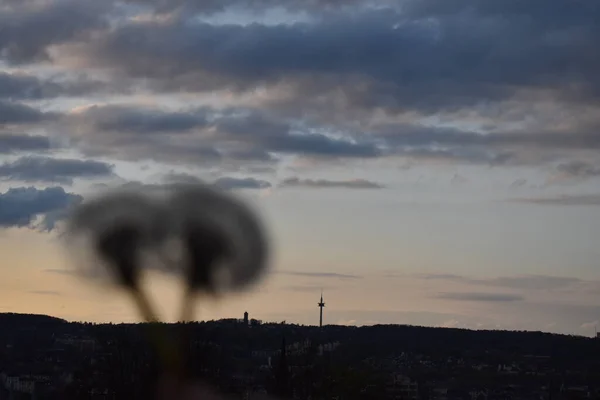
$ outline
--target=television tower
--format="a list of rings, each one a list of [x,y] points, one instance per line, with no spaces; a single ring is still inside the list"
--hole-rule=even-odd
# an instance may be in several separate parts
[[[323,319],[323,308],[325,307],[325,303],[323,301],[323,295],[321,291],[321,296],[320,301],[318,304],[318,305],[320,309],[320,322],[319,326],[320,328],[322,327]]]

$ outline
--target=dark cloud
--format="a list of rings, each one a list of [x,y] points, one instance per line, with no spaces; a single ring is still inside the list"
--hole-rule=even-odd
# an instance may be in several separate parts
[[[215,124],[217,130],[228,139],[250,142],[253,146],[258,146],[270,152],[289,153],[299,153],[306,156],[325,157],[369,158],[379,156],[383,153],[374,142],[358,142],[345,139],[335,138],[319,133],[313,133],[311,127],[299,125],[295,126],[291,123],[271,118],[262,113],[252,110],[248,110],[237,114],[231,114],[218,119]]]
[[[574,8],[568,0],[519,2],[494,0],[476,4],[471,0],[425,0],[387,1],[376,10],[363,0],[254,1],[226,0],[113,0],[100,2],[91,0],[3,1],[0,16],[0,60],[15,63],[49,61],[66,68],[99,67],[107,79],[101,82],[86,78],[52,79],[20,74],[0,73],[0,99],[35,100],[67,95],[98,94],[107,90],[144,90],[144,94],[224,90],[230,95],[243,91],[258,95],[253,111],[200,109],[171,111],[130,106],[96,106],[61,119],[76,134],[72,143],[89,156],[103,155],[130,160],[156,160],[184,164],[219,165],[228,174],[251,162],[254,168],[277,163],[277,155],[291,154],[316,159],[347,158],[373,158],[391,155],[417,159],[493,165],[533,164],[565,159],[561,153],[600,148],[599,124],[577,121],[558,128],[542,121],[531,124],[531,109],[541,100],[552,104],[568,115],[600,105],[600,54],[598,50],[600,6],[591,1]],[[220,24],[203,17],[233,7],[260,13],[273,7],[310,11],[308,22],[272,24]],[[377,125],[375,115],[422,115],[452,115],[468,124],[472,114],[487,117],[485,129],[434,128],[418,122]],[[0,100],[0,124],[37,123],[55,117],[23,104]],[[595,177],[598,168],[564,164],[561,173]]]
[[[214,185],[222,189],[230,190],[233,189],[265,189],[271,187],[271,183],[266,181],[253,178],[242,178],[226,177],[222,177],[213,182]]]
[[[297,177],[292,177],[284,180],[278,185],[282,187],[297,187],[320,188],[337,188],[360,189],[382,189],[386,187],[382,184],[362,179],[349,180],[339,181],[318,179],[320,180],[305,179],[301,179]]]
[[[519,158],[516,152],[511,152],[502,150],[495,152],[492,150],[484,148],[475,148],[465,145],[444,149],[434,148],[438,145],[434,142],[428,143],[424,142],[418,147],[392,145],[396,155],[422,161],[456,163],[462,163],[477,164],[493,166],[518,163]]]
[[[148,159],[202,163],[215,163],[232,162],[238,165],[253,163],[271,164],[279,162],[276,153],[293,154],[315,158],[371,158],[392,155],[423,160],[498,165],[529,163],[542,160],[550,161],[552,157],[531,158],[530,154],[519,154],[526,150],[547,150],[600,148],[600,136],[592,133],[566,134],[519,134],[515,133],[485,134],[458,130],[415,126],[377,127],[371,133],[371,139],[336,138],[318,132],[317,128],[269,117],[254,110],[244,110],[235,112],[204,108],[199,110],[168,112],[155,109],[138,108],[131,106],[94,106],[68,119],[75,125],[71,131],[86,133],[74,137],[74,144],[80,146],[89,156],[109,155],[132,159]],[[168,134],[193,132],[194,134],[172,138]]]
[[[541,205],[560,206],[600,206],[600,194],[581,194],[579,195],[566,195],[551,197],[536,197],[516,199],[509,200],[515,202]]]
[[[177,184],[181,183],[186,184],[196,184],[204,182],[199,178],[193,175],[188,174],[184,173],[177,173],[173,172],[165,175],[163,179],[166,184],[171,184],[173,183]]]
[[[358,143],[347,140],[331,138],[321,134],[288,134],[281,136],[276,136],[265,138],[263,143],[272,151],[286,153],[296,153],[319,157],[343,157],[366,158],[377,157],[381,155],[381,151],[374,144],[368,143]]]
[[[26,105],[17,103],[4,101],[0,100],[0,126],[4,125],[23,124],[35,123],[51,117],[51,114],[46,114],[36,109]]]
[[[53,229],[58,221],[64,218],[66,209],[72,205],[82,201],[82,197],[76,194],[68,193],[61,187],[52,187],[44,189],[37,189],[33,187],[22,187],[18,188],[12,188],[5,192],[0,194],[0,227],[24,227],[35,228],[49,231]],[[41,221],[37,223],[38,217]]]
[[[433,297],[448,300],[466,301],[485,302],[509,302],[520,301],[524,300],[523,296],[510,294],[494,293],[487,293],[465,292],[457,292],[453,293],[442,293]]]
[[[275,7],[286,9],[290,11],[302,11],[314,13],[321,13],[327,11],[339,11],[349,7],[358,6],[363,6],[369,4],[364,0],[293,0],[282,2],[279,0],[255,0],[251,1],[241,0],[124,0],[125,3],[135,4],[139,6],[145,6],[157,13],[164,13],[176,11],[193,14],[208,15],[227,10],[229,8],[234,7],[238,10],[253,12],[260,12],[266,9]],[[377,3],[381,5],[393,3],[393,0],[379,0]]]
[[[151,160],[180,165],[217,165],[226,161],[226,157],[214,145],[199,138],[190,137],[180,138],[174,138],[168,135],[154,135],[110,133],[98,135],[92,133],[76,137],[72,141],[73,146],[90,158],[107,157],[129,161],[146,161]]]
[[[23,157],[13,162],[5,163],[0,165],[0,177],[9,180],[16,180],[26,182],[49,182],[65,184],[71,184],[75,178],[91,178],[110,177],[114,175],[112,165],[106,163],[90,160],[64,159],[56,159],[44,157]]]
[[[2,35],[0,35],[0,58],[13,63],[20,63],[49,60],[49,56],[47,50],[48,46],[62,43],[79,38],[85,33],[105,25],[107,14],[109,7],[109,2],[98,2],[91,0],[56,0],[52,1],[32,1],[14,2],[0,4],[0,26],[2,26]]]
[[[155,141],[140,142],[134,141],[131,147],[127,147],[119,151],[108,152],[122,159],[165,161],[175,164],[183,164],[214,165],[224,161],[223,154],[215,148],[207,144],[192,140],[180,142],[171,142],[166,138],[164,139]]]
[[[280,274],[296,276],[308,277],[319,278],[345,279],[362,279],[362,277],[358,275],[346,274],[335,273],[327,272],[312,272],[290,271],[279,271]]]
[[[553,89],[567,97],[598,98],[600,57],[595,46],[600,31],[595,21],[600,17],[600,7],[589,3],[574,10],[566,0],[554,0],[553,10],[569,8],[567,20],[559,13],[553,14],[544,7],[507,5],[508,15],[503,12],[504,6],[494,0],[494,7],[472,6],[470,1],[457,2],[444,6],[434,2],[423,5],[417,0],[403,2],[402,12],[386,9],[374,11],[356,10],[352,13],[326,14],[313,22],[288,25],[213,25],[180,17],[169,21],[133,22],[121,25],[87,47],[91,62],[109,66],[129,75],[168,80],[176,85],[201,90],[212,89],[216,86],[246,88],[260,84],[319,76],[314,86],[301,85],[298,90],[322,92],[336,88],[344,90],[348,101],[362,106],[420,110],[426,113],[474,106],[486,101],[496,101],[512,98],[519,89]],[[361,77],[363,85],[344,85],[343,81]]]
[[[250,148],[246,149],[231,150],[225,151],[226,156],[232,159],[244,162],[253,162],[274,163],[280,160],[279,158],[268,152],[263,149],[257,148]]]
[[[223,10],[233,5],[263,10],[274,7],[304,7],[326,10],[328,6],[353,6],[352,12],[334,13],[324,12],[310,22],[287,25],[211,25],[190,12],[182,12],[169,19],[141,20],[114,18],[114,5],[122,2],[50,1],[41,6],[14,6],[3,13],[5,33],[0,44],[6,58],[13,60],[43,59],[48,45],[73,40],[92,29],[104,29],[103,34],[85,38],[83,49],[91,64],[108,66],[136,78],[143,77],[157,80],[178,90],[212,89],[216,86],[250,88],[262,83],[301,80],[299,96],[315,91],[343,90],[348,101],[365,107],[412,108],[429,112],[442,109],[455,109],[510,98],[520,89],[540,88],[557,90],[569,97],[597,98],[599,86],[596,72],[600,63],[595,45],[599,32],[596,22],[600,16],[600,8],[591,2],[575,8],[566,0],[556,0],[541,8],[539,1],[517,6],[514,1],[483,6],[465,0],[448,2],[411,0],[403,2],[401,11],[392,9],[368,10],[364,1],[316,1],[283,3],[272,1],[242,2],[238,0],[223,2],[191,0],[165,1],[137,0],[155,11],[167,7],[209,11]],[[108,15],[113,16],[115,29],[108,29],[105,24]],[[120,6],[121,18],[127,14],[127,8]],[[315,85],[305,85],[309,76]],[[349,84],[358,78],[362,85]]]
[[[321,133],[314,132],[315,128],[271,117],[257,110],[247,109],[218,109],[204,108],[187,111],[166,112],[162,110],[128,106],[92,106],[66,117],[66,121],[70,126],[75,145],[91,156],[123,154],[123,158],[136,159],[145,158],[166,161],[205,162],[239,164],[257,163],[268,164],[276,163],[279,159],[272,153],[295,154],[315,158],[371,158],[381,156],[382,152],[373,141],[360,141],[331,137]]]
[[[41,79],[34,75],[0,72],[0,98],[15,100],[35,100],[53,98],[61,96],[73,96],[106,92],[106,85],[99,81],[94,81],[83,77],[75,78],[71,77],[61,80],[56,79],[46,80]]]
[[[20,152],[37,151],[35,152],[48,151],[51,147],[50,137],[42,136],[7,134],[0,134],[0,154],[10,154]]]
[[[168,112],[158,109],[147,109],[128,106],[92,106],[73,116],[71,118],[75,123],[89,127],[101,132],[108,131],[137,133],[141,134],[163,132],[184,132],[196,128],[206,127],[208,123],[206,114],[208,110],[201,109],[188,112]]]
[[[0,98],[19,99],[33,99],[49,97],[50,93],[54,94],[58,92],[57,87],[50,84],[44,84],[40,79],[35,76],[19,74],[12,74],[0,72]]]
[[[495,0],[488,2],[474,2],[470,0],[425,0],[423,1],[410,1],[405,3],[403,10],[414,18],[420,18],[434,15],[442,18],[462,14],[467,17],[474,15],[491,18],[498,18],[503,17],[509,20],[516,17],[536,16],[534,29],[542,26],[551,29],[557,29],[565,27],[572,27],[576,22],[586,26],[592,25],[600,12],[600,8],[597,3],[584,2],[578,7],[574,9],[569,1],[557,0],[549,2],[542,0],[531,0],[525,4],[517,0]],[[543,11],[539,9],[542,6],[546,7]]]

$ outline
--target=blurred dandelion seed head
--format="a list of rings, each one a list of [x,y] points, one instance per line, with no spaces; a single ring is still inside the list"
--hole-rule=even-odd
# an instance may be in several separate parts
[[[206,271],[195,271],[194,275],[206,277],[204,281],[195,282],[199,289],[216,291],[241,289],[254,282],[261,276],[267,265],[266,239],[264,229],[251,209],[239,200],[228,194],[206,186],[191,185],[180,186],[178,191],[174,192],[170,204],[176,215],[174,222],[178,233],[186,245],[188,268],[207,269]]]
[[[215,294],[246,287],[260,278],[267,266],[267,241],[264,229],[252,209],[232,195],[205,185],[196,184],[192,185],[171,185],[161,188],[112,191],[83,202],[72,213],[68,221],[65,243],[78,274],[83,277],[104,283],[109,282],[127,286],[135,286],[145,271],[152,269],[181,276],[186,282],[189,289]]]

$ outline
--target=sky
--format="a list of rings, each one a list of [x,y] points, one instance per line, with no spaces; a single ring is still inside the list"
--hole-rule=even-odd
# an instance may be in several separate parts
[[[325,323],[356,325],[391,323],[483,329],[537,330],[592,336],[600,320],[600,74],[600,3],[592,0],[287,0],[0,0],[0,297],[0,312],[43,313],[75,321],[134,321],[139,319],[126,294],[77,279],[69,268],[69,249],[61,240],[61,227],[70,207],[100,191],[132,183],[161,184],[202,180],[241,196],[257,207],[272,237],[274,252],[268,277],[248,292],[216,300],[199,298],[198,319],[250,316],[261,320],[317,324],[320,292],[325,293]],[[145,283],[166,319],[174,319],[180,296],[176,279],[151,273]]]

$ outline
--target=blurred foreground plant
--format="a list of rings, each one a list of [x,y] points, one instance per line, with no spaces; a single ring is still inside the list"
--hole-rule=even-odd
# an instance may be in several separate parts
[[[143,319],[150,323],[151,340],[161,358],[168,375],[178,383],[183,375],[182,356],[173,339],[161,331],[156,312],[140,284],[141,276],[145,270],[158,265],[162,271],[180,275],[185,282],[180,321],[189,321],[193,316],[196,293],[214,296],[245,288],[261,277],[268,264],[268,244],[264,229],[256,214],[243,202],[229,194],[205,185],[171,185],[162,193],[146,191],[114,191],[83,203],[71,214],[67,227],[65,244],[78,255],[75,265],[79,274],[85,278],[104,278],[103,282],[123,288],[131,294]]]

